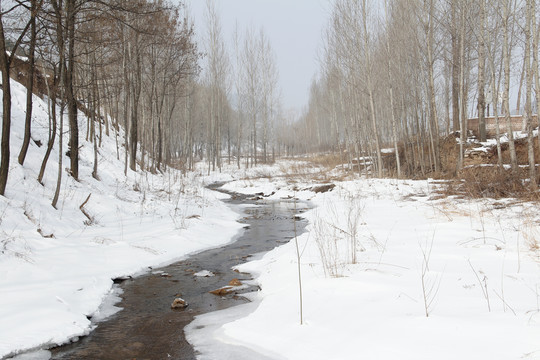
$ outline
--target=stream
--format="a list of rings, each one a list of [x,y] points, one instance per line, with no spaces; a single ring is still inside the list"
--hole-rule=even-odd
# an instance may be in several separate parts
[[[239,221],[245,224],[244,229],[230,245],[201,252],[181,261],[159,269],[151,269],[150,272],[138,277],[117,282],[123,291],[122,301],[115,305],[124,309],[104,321],[98,323],[96,329],[76,342],[52,349],[52,359],[95,359],[108,360],[135,359],[139,360],[178,359],[185,360],[196,359],[196,354],[185,338],[184,327],[198,315],[235,306],[249,301],[241,295],[248,292],[258,291],[258,287],[248,287],[223,296],[217,296],[208,292],[225,286],[233,279],[245,280],[251,279],[250,274],[234,272],[231,268],[254,258],[254,254],[264,253],[294,238],[294,225],[293,221],[294,203],[292,199],[277,201],[266,200],[261,196],[247,196],[231,193],[231,198],[225,202],[245,216]],[[175,310],[171,309],[171,304],[176,297],[184,298],[189,305],[186,309]],[[198,277],[193,274],[206,269],[216,275],[211,277]],[[303,213],[308,207],[308,203],[296,202],[297,213]],[[298,235],[303,232],[306,222],[301,220],[296,223]],[[220,190],[214,185],[212,189]]]

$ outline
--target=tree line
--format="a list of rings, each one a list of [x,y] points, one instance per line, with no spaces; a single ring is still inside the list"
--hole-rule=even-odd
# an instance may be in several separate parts
[[[103,136],[115,137],[117,158],[124,161],[124,171],[163,171],[169,165],[192,171],[197,160],[208,160],[208,169],[221,169],[223,161],[236,162],[237,166],[253,166],[260,162],[269,162],[280,147],[276,134],[284,129],[277,126],[284,117],[279,103],[278,74],[273,49],[265,32],[252,29],[237,29],[234,39],[225,42],[220,18],[214,1],[207,0],[205,25],[197,33],[185,3],[160,0],[14,0],[1,2],[0,23],[0,66],[2,73],[3,105],[0,182],[0,195],[5,195],[10,161],[11,96],[9,77],[16,77],[22,67],[27,73],[22,81],[28,87],[24,139],[17,161],[24,164],[32,133],[32,92],[49,101],[49,134],[38,179],[42,184],[50,155],[56,144],[59,153],[58,176],[53,206],[57,203],[63,176],[62,154],[69,155],[69,175],[78,181],[80,139],[84,139],[93,147],[94,159],[92,176],[99,180],[99,161]],[[61,135],[67,130],[70,136],[67,148]],[[77,117],[81,112],[88,121]]]
[[[433,174],[445,171],[454,174],[462,168],[467,137],[467,119],[476,115],[479,119],[478,138],[486,142],[485,112],[491,110],[496,120],[498,166],[503,166],[500,137],[504,132],[508,134],[512,170],[518,169],[510,116],[514,100],[517,111],[523,114],[523,127],[528,133],[529,164],[531,184],[536,185],[533,130],[538,124],[533,121],[533,108],[538,109],[539,92],[538,53],[539,26],[537,17],[538,7],[535,0],[389,0],[382,2],[362,0],[335,0],[330,19],[324,33],[319,75],[312,85],[309,105],[299,126],[304,129],[307,138],[317,139],[304,145],[313,149],[333,149],[347,154],[349,162],[366,157],[372,159],[375,174],[382,176],[388,173],[383,161],[384,148],[390,148],[394,154],[394,173],[397,177]],[[456,164],[448,167],[441,152],[443,137],[452,133],[460,139]],[[517,89],[518,94],[513,96],[510,88]]]
[[[284,145],[280,135],[284,132],[285,115],[281,106],[278,82],[279,77],[275,54],[268,36],[262,28],[258,30],[252,27],[241,30],[236,24],[233,34],[233,38],[228,40],[224,38],[221,21],[215,0],[206,0],[205,20],[206,26],[204,37],[206,66],[200,83],[209,95],[201,97],[201,101],[206,101],[206,113],[200,114],[211,121],[207,122],[208,145],[206,157],[209,161],[208,171],[221,167],[222,157],[229,163],[235,160],[239,169],[243,159],[246,167],[272,161],[276,153],[280,153]]]

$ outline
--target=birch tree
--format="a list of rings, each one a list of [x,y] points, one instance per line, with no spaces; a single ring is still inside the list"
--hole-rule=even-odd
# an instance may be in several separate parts
[[[509,147],[512,171],[517,174],[518,166],[511,120],[510,103],[510,81],[511,77],[510,60],[512,51],[512,47],[510,40],[511,27],[513,26],[512,19],[513,7],[512,0],[503,0],[503,17],[502,21],[503,25],[503,48],[502,48],[504,68],[503,106],[509,142]]]
[[[526,0],[525,33],[525,44],[524,59],[526,79],[525,118],[528,143],[529,178],[531,190],[537,190],[536,167],[534,149],[533,125],[532,116],[532,97],[533,75],[533,68],[531,62],[531,51],[533,47],[533,37],[532,32],[534,28],[533,23],[535,20],[534,11],[535,13],[535,0]]]

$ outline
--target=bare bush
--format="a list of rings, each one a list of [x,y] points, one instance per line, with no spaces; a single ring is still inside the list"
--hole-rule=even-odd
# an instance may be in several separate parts
[[[318,216],[313,225],[316,242],[318,246],[326,276],[337,277],[342,276],[343,270],[346,264],[358,264],[358,252],[364,252],[366,249],[360,240],[360,226],[362,223],[362,212],[364,208],[362,203],[358,197],[348,194],[345,199],[347,203],[343,213],[339,212],[332,203],[327,204],[328,213],[323,218]]]
[[[527,181],[523,180],[525,177],[526,169],[521,169],[521,172],[513,173],[509,170],[502,169],[492,166],[475,166],[464,168],[459,174],[459,179],[448,182],[445,191],[445,195],[458,195],[473,198],[492,198],[497,199],[510,197],[536,201],[540,200],[540,193],[531,191]]]
[[[345,264],[341,259],[339,249],[339,242],[338,229],[329,225],[325,220],[319,217],[313,222],[313,232],[319,251],[325,275],[328,277],[342,277]]]
[[[349,200],[347,210],[347,229],[346,233],[348,240],[350,252],[350,261],[353,265],[357,263],[357,255],[358,251],[365,251],[365,247],[361,243],[358,238],[359,227],[362,218],[361,215],[364,208],[359,198],[355,197],[351,197]]]

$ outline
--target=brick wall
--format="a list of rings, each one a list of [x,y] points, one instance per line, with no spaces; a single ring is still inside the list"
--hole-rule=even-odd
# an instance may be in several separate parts
[[[488,136],[495,136],[496,132],[496,126],[494,117],[490,116],[491,117],[486,117],[486,129]],[[522,131],[523,115],[512,115],[511,118],[512,127],[513,131]],[[468,124],[467,129],[477,133],[479,132],[479,122],[478,118],[472,118],[468,120]],[[499,117],[499,128],[501,134],[506,133],[506,122],[504,117]],[[538,125],[537,115],[533,115],[533,128],[537,127]]]

